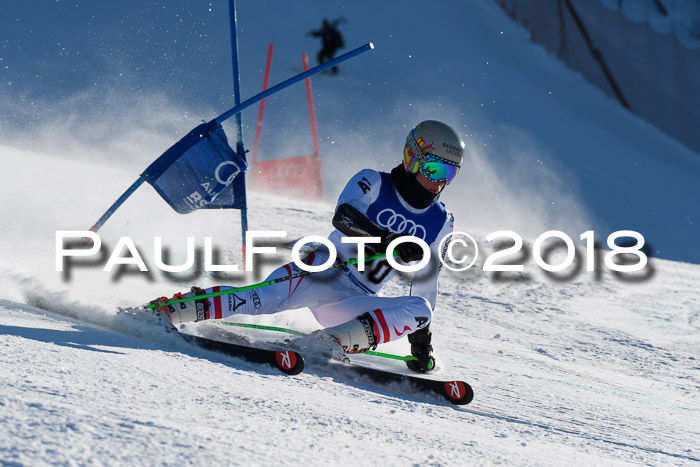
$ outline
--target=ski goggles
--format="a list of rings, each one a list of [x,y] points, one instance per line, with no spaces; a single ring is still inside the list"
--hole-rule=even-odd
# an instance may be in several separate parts
[[[416,141],[412,134],[408,135],[404,152],[405,169],[410,173],[418,173],[419,170],[428,180],[435,182],[439,182],[443,181],[449,185],[459,172],[460,167],[457,163],[435,155],[431,153],[425,153]]]

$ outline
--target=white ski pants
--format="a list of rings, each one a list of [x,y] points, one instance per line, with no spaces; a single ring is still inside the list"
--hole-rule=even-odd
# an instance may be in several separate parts
[[[250,315],[269,314],[292,309],[306,308],[310,309],[317,321],[324,327],[330,327],[347,322],[367,312],[374,319],[377,342],[382,343],[392,341],[426,326],[432,318],[432,308],[427,300],[418,296],[386,297],[367,295],[353,283],[348,274],[342,268],[338,268],[308,275],[251,290],[209,298],[210,304],[209,318],[220,319],[236,314],[246,314]],[[301,271],[294,263],[289,263],[274,271],[266,280],[267,281],[291,275]],[[328,256],[324,249],[318,249],[305,259],[305,263],[314,265],[323,264]],[[222,286],[205,289],[206,293],[232,289],[233,287]]]

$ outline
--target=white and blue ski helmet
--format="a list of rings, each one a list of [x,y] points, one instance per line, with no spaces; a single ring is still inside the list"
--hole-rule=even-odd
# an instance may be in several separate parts
[[[465,143],[456,131],[448,125],[442,122],[433,120],[428,120],[420,123],[411,130],[407,136],[404,151],[404,166],[407,173],[417,174],[419,171],[432,181],[444,181],[449,184],[458,173],[464,158]]]

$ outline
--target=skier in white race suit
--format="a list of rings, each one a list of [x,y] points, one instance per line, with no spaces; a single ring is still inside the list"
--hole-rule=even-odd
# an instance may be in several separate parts
[[[364,272],[354,265],[331,269],[247,291],[159,306],[173,324],[210,319],[223,319],[235,314],[259,315],[307,307],[324,329],[319,332],[337,342],[346,353],[364,352],[375,349],[377,345],[408,336],[412,353],[417,359],[406,362],[409,368],[418,372],[426,372],[434,367],[429,327],[438,296],[438,278],[448,241],[440,243],[453,229],[454,217],[439,200],[440,192],[456,177],[463,159],[465,143],[451,127],[441,122],[429,120],[419,124],[408,133],[404,149],[403,162],[388,173],[367,169],[361,171],[351,178],[340,195],[332,222],[335,229],[328,238],[336,248],[339,262],[358,257],[358,244],[341,242],[343,237],[380,237],[381,243],[367,244],[365,254],[384,253],[388,244],[398,236],[412,235],[426,242],[431,252],[429,263],[414,273],[409,296],[383,297],[384,285],[397,274],[384,258],[365,263]],[[404,242],[395,247],[398,264],[406,265],[423,259],[423,247],[413,242]],[[323,265],[329,257],[328,248],[322,245],[302,260],[309,265]],[[288,276],[301,271],[295,263],[291,262],[275,270],[265,281]],[[194,286],[187,294],[178,294],[170,300],[233,289],[225,286],[202,289]],[[162,303],[168,300],[164,297],[155,302]]]

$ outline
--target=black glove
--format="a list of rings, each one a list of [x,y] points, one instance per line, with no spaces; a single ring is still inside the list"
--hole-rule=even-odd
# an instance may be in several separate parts
[[[410,360],[406,361],[407,367],[413,371],[420,373],[425,373],[435,368],[435,360],[431,353],[433,349],[431,345],[430,345],[432,334],[429,330],[429,326],[426,327],[408,335],[408,339],[411,344],[411,354],[418,360]]]
[[[421,246],[413,242],[405,242],[396,246],[395,249],[402,261],[407,262],[418,261],[423,258],[423,250]],[[410,234],[404,233],[400,233],[388,232],[387,234],[382,236],[382,245],[386,248],[390,242],[397,238],[405,236],[410,236]],[[387,255],[391,255],[393,252],[387,252]]]

